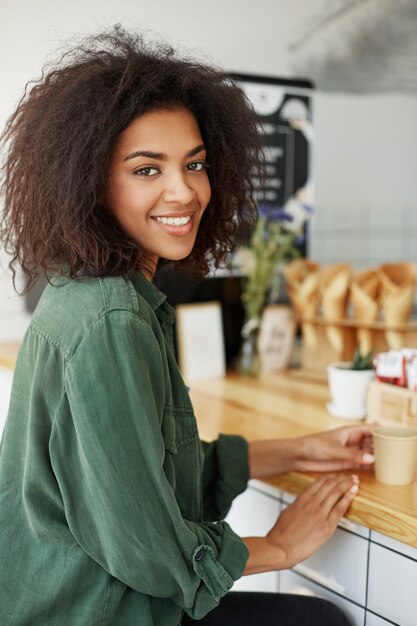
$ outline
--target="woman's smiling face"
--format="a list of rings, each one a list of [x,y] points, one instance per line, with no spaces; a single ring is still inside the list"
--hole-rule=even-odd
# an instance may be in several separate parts
[[[201,219],[210,199],[211,191],[206,169],[206,151],[197,122],[191,112],[182,107],[170,109],[155,109],[135,119],[119,136],[108,171],[103,204],[114,217],[123,231],[136,241],[143,251],[147,266],[154,270],[160,257],[170,260],[179,260],[188,256],[193,248]]]

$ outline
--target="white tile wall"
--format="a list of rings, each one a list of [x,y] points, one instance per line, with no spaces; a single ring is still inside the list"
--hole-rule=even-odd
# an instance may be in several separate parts
[[[409,227],[412,233],[416,233],[417,231],[417,212],[414,208],[411,207],[403,209],[404,216],[405,214],[404,221],[405,225]]]
[[[381,259],[382,262],[386,262],[388,253],[390,261],[400,260],[404,257],[403,244],[403,237],[401,236],[401,232],[393,231],[389,236],[385,235],[386,231],[381,230],[381,234],[377,238],[370,236],[368,249],[369,253],[369,259]]]
[[[386,231],[391,229],[395,231],[398,230],[400,231],[405,223],[405,214],[395,206],[391,209],[382,210],[378,207],[372,207],[366,211],[366,216],[369,221],[369,227],[372,229]]]
[[[330,259],[337,257],[341,259],[348,260],[352,262],[360,263],[363,256],[363,247],[361,238],[357,237],[349,238],[342,232],[338,231],[326,240],[326,257]]]
[[[368,540],[338,528],[335,533],[320,549],[307,559],[293,568],[296,572],[322,583],[327,587],[360,605],[365,606],[366,600],[365,595],[367,574]]]
[[[366,206],[342,209],[325,206],[318,206],[311,224],[309,246],[309,256],[323,265],[350,260],[355,270],[364,267],[373,267],[382,263],[403,260],[417,261],[417,210],[412,207],[389,207],[367,208]]]
[[[373,530],[372,530],[370,535],[371,541],[386,547],[398,553],[406,556],[412,559],[417,562],[417,548],[401,542]]]
[[[417,606],[416,586],[417,572],[417,562],[376,544],[371,542],[370,549],[368,587],[367,608],[371,611],[390,620],[394,623],[403,626],[416,626]]]
[[[389,622],[367,611],[366,614],[366,626],[392,626],[392,622]]]

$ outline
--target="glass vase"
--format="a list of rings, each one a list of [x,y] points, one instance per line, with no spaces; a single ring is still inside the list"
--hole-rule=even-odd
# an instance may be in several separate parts
[[[261,361],[258,348],[259,328],[259,320],[248,320],[250,321],[245,323],[242,329],[242,340],[237,362],[237,372],[243,375],[257,377],[261,371]]]

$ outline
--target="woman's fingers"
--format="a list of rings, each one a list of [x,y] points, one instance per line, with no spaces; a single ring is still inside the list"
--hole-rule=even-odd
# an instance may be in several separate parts
[[[311,496],[315,496],[324,486],[327,482],[328,482],[329,478],[328,476],[322,476],[315,480],[299,497],[299,499],[306,499]]]
[[[337,475],[324,476],[317,479],[300,497],[302,499],[316,500],[318,506],[327,506],[327,508],[332,506],[330,502],[334,503],[337,499],[337,495],[341,496],[344,492],[355,484],[359,484],[359,478],[355,475],[347,475],[339,474]]]
[[[340,475],[321,477],[314,482],[298,499],[308,515],[316,517],[319,522],[335,526],[346,511],[350,503],[357,493],[359,486],[359,478],[355,475]]]
[[[321,500],[319,504],[324,516],[333,520],[335,510],[336,512],[336,517],[340,507],[338,507],[339,503],[345,496],[349,496],[351,501],[358,491],[359,485],[359,480],[357,476],[353,475],[354,476],[345,476],[331,480],[328,484],[324,486],[320,493]],[[341,517],[345,512],[347,507],[343,509],[342,505],[342,511],[339,517]]]
[[[356,495],[359,489],[359,485],[353,485],[349,490],[345,492],[342,496],[336,503],[333,508],[330,512],[329,517],[329,521],[332,526],[336,527],[340,520],[346,512]]]

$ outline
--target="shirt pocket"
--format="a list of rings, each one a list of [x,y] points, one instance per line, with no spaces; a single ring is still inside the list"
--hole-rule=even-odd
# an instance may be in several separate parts
[[[162,425],[162,432],[165,444],[165,448],[175,455],[181,448],[198,440],[198,433],[197,426],[194,414],[192,410],[188,408],[167,406],[165,407]]]

